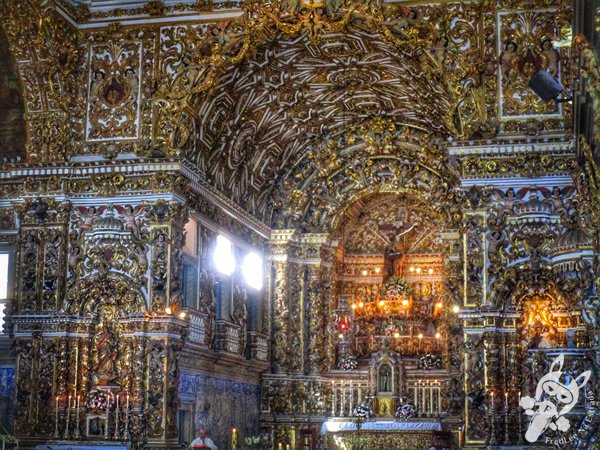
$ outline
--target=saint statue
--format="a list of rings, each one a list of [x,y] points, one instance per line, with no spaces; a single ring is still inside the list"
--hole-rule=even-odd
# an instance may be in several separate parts
[[[110,383],[117,377],[116,362],[118,358],[117,341],[115,334],[105,322],[102,326],[96,338],[95,346],[97,357],[97,363],[95,369],[95,374],[98,384],[105,385]]]
[[[384,364],[379,368],[378,391],[381,392],[392,392],[392,377],[391,368],[388,364]]]

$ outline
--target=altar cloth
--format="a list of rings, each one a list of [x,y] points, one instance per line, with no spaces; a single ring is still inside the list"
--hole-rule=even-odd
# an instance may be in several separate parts
[[[361,423],[361,431],[440,431],[442,428],[440,422],[405,422],[388,420],[390,421],[366,421]],[[349,431],[353,431],[357,430],[357,424],[353,421],[327,421],[322,424],[321,433],[323,435],[327,433]]]
[[[126,443],[112,442],[107,442],[106,444],[98,442],[75,442],[71,443],[63,442],[50,444],[36,445],[35,450],[130,450],[130,445]]]

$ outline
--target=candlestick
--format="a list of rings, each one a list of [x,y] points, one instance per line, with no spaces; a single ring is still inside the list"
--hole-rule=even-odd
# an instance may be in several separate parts
[[[115,421],[115,437],[118,439],[120,437],[119,432],[119,424],[120,426],[119,417],[119,394],[117,394],[116,397],[116,402]]]
[[[108,439],[109,435],[109,412],[111,393],[110,395],[110,391],[106,396],[106,415],[105,434],[105,438]]]
[[[76,413],[76,421],[75,438],[79,438],[80,436],[80,396],[81,395],[77,394],[77,401],[76,408],[77,406]]]
[[[67,415],[65,432],[64,434],[65,438],[68,438],[70,433],[70,419],[71,403],[71,399],[72,397],[70,393],[68,397],[68,402],[66,410]]]
[[[57,438],[59,437],[58,425],[59,419],[59,396],[56,396],[55,411],[55,430],[54,437]]]
[[[126,414],[125,433],[125,437],[128,437],[129,416],[129,393],[127,393],[126,398]]]

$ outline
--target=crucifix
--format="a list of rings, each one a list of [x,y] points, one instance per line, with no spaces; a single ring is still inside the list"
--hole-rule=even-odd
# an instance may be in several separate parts
[[[402,275],[403,269],[403,264],[406,257],[406,251],[408,247],[406,240],[407,234],[411,231],[418,225],[416,222],[412,223],[399,219],[390,224],[383,224],[378,226],[379,233],[383,236],[388,244],[388,247],[385,252],[384,274],[384,280],[395,274]]]

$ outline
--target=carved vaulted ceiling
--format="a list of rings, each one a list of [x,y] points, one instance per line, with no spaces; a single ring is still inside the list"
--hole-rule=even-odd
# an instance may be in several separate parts
[[[173,28],[162,31],[163,69],[165,81],[157,94],[158,142],[162,142],[167,152],[183,153],[204,171],[209,182],[266,223],[315,230],[330,226],[338,210],[362,190],[394,192],[409,179],[426,177],[415,164],[415,155],[428,159],[428,166],[443,164],[444,152],[435,152],[436,162],[427,153],[433,142],[462,138],[485,129],[486,100],[482,90],[483,68],[472,63],[485,60],[485,51],[476,38],[485,29],[476,18],[480,5],[425,8],[417,13],[406,8],[361,1],[349,1],[330,8],[287,12],[279,1],[270,3],[246,2],[246,14],[236,21],[199,29]],[[374,175],[351,178],[347,164],[373,163],[360,158],[378,152],[370,140],[384,138],[390,141],[373,165]],[[394,146],[409,134],[419,135],[411,151],[411,173],[391,182],[401,171],[403,151]],[[341,140],[338,151],[352,156],[333,173],[324,170],[331,152],[318,150]],[[436,185],[448,186],[453,183],[446,167],[436,173]],[[370,134],[369,125],[395,128]],[[418,194],[427,197],[431,185]],[[352,134],[355,144],[345,145]],[[447,43],[452,42],[452,53],[447,52]]]
[[[345,34],[333,33],[324,35],[317,45],[304,36],[297,40],[279,36],[273,41],[259,48],[255,58],[226,72],[219,80],[212,99],[201,107],[200,120],[198,163],[202,165],[214,185],[240,201],[247,195],[260,195],[274,180],[283,176],[308,150],[311,142],[371,116],[384,116],[420,126],[432,132],[449,134],[444,117],[450,109],[452,101],[440,80],[432,80],[423,72],[417,59],[400,54],[382,40],[381,36],[358,28]]]

